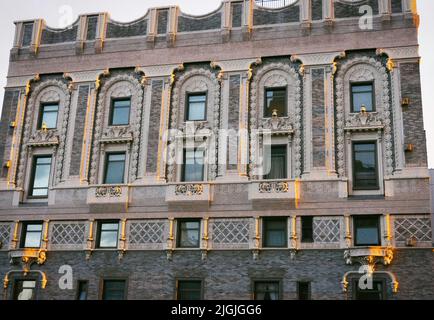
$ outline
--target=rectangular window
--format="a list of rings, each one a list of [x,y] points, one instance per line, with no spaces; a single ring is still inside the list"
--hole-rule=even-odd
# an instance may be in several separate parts
[[[119,221],[103,221],[98,223],[98,228],[97,247],[100,248],[117,248],[118,242]]]
[[[178,247],[183,248],[198,248],[200,244],[200,220],[178,220]]]
[[[76,300],[87,300],[88,294],[88,281],[84,280],[79,280],[77,283],[77,291]]]
[[[272,145],[271,148],[270,165],[265,168],[266,172],[265,179],[287,179],[287,145]],[[267,164],[267,159],[266,162]]]
[[[206,110],[207,94],[205,93],[189,93],[191,94],[187,94],[187,104],[186,121],[202,121],[206,120]]]
[[[56,102],[51,104],[45,104],[41,105],[40,112],[39,122],[38,125],[38,129],[53,129],[57,128],[57,122],[58,116],[59,106]]]
[[[377,150],[377,146],[376,142],[354,142],[353,145],[353,190],[379,190],[378,171]]]
[[[182,172],[182,181],[186,182],[199,181],[204,181],[204,150],[197,149],[191,150],[184,149],[183,169]]]
[[[43,226],[43,222],[25,222],[27,223],[23,223],[22,230],[21,248],[40,248],[41,244]]]
[[[16,280],[14,285],[13,294],[13,300],[35,300],[36,282],[36,280]]]
[[[127,125],[129,124],[130,116],[130,111],[131,101],[130,97],[125,99],[116,99],[112,100],[112,105],[110,117],[110,125],[115,126]]]
[[[302,216],[301,219],[302,232],[301,237],[301,242],[308,243],[314,242],[313,241],[313,217],[309,216]]]
[[[52,157],[50,156],[35,156],[33,162],[33,170],[32,175],[30,192],[29,194],[33,197],[39,197],[43,198],[48,196],[49,183],[50,177]]]
[[[354,241],[355,246],[376,246],[380,245],[380,235],[379,216],[353,216],[354,228],[354,233],[355,237]]]
[[[310,282],[303,281],[299,281],[298,283],[297,281],[297,288],[298,300],[310,300],[311,298]]]
[[[126,281],[124,280],[103,280],[103,289],[102,300],[124,300],[125,298]]]
[[[287,91],[286,86],[282,88],[266,88],[265,91],[264,117],[267,118],[271,117],[274,115],[278,117],[283,117],[287,116]]]
[[[374,92],[374,87],[372,82],[370,83],[357,83],[351,84],[351,111],[356,113],[361,111],[362,107],[366,107],[365,108],[367,112],[371,112],[375,111]]]
[[[279,281],[255,281],[254,286],[254,299],[257,300],[279,300],[280,298]]]
[[[178,280],[177,283],[177,300],[201,300],[202,298],[202,281],[200,280]]]
[[[360,288],[358,284],[359,280],[355,280],[353,285],[355,289],[353,291],[355,294],[354,298],[357,300],[384,300],[385,298],[384,289],[384,285],[383,281],[373,280],[372,284],[372,288],[362,289]]]
[[[104,180],[104,184],[124,184],[125,161],[126,157],[125,153],[108,153],[106,157],[106,167]]]
[[[263,247],[287,247],[287,218],[263,218],[263,235],[264,233],[263,242]]]

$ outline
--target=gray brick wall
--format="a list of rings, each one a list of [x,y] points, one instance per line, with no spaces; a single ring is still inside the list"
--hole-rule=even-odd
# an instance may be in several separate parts
[[[147,158],[146,171],[152,173],[156,172],[157,166],[158,147],[159,141],[159,128],[160,124],[162,96],[163,82],[162,80],[156,80],[152,82],[152,88],[151,105],[149,127],[148,141],[147,152]]]
[[[240,3],[233,3],[231,7],[232,13],[232,27],[241,27],[242,21],[242,15],[243,5]]]
[[[88,101],[89,87],[88,85],[83,85],[78,87],[78,101],[75,121],[73,142],[72,147],[71,160],[70,175],[80,175],[80,168],[82,147],[86,114],[87,105]]]
[[[86,261],[84,252],[48,252],[46,263],[42,266],[34,265],[31,269],[44,271],[48,279],[47,289],[38,289],[37,298],[43,300],[54,300],[59,299],[72,300],[76,296],[76,280],[89,280],[89,299],[94,300],[100,298],[101,282],[102,278],[112,278],[127,279],[127,299],[161,299],[170,300],[175,298],[175,288],[176,278],[198,278],[204,281],[204,299],[252,299],[253,280],[277,280],[281,282],[282,299],[296,299],[297,295],[296,281],[311,281],[312,299],[351,299],[351,288],[348,294],[343,293],[340,283],[345,272],[352,270],[357,270],[357,266],[348,266],[344,263],[343,250],[302,250],[297,253],[295,259],[291,259],[288,250],[264,251],[260,253],[259,260],[253,260],[251,251],[211,251],[206,261],[202,261],[200,252],[191,250],[175,252],[172,261],[167,260],[165,252],[151,251],[127,252],[123,260],[119,261],[117,251],[95,251],[89,261]],[[394,295],[388,287],[386,299],[434,299],[432,270],[433,266],[432,253],[430,249],[410,250],[395,250],[395,257],[390,267],[378,266],[377,270],[388,270],[395,274],[400,284],[400,291]],[[59,267],[66,264],[71,265],[73,272],[74,286],[73,290],[60,290],[57,283],[62,275],[58,273]],[[17,266],[10,266],[7,252],[1,252],[0,257],[0,273],[2,277],[9,269],[17,269]],[[5,299],[5,292],[10,298],[13,288],[14,278],[12,277],[8,290],[2,290],[0,297]]]
[[[298,22],[300,19],[300,10],[298,5],[294,5],[277,11],[272,11],[260,8],[254,9],[253,24],[256,25],[266,25],[286,23],[293,22]]]
[[[158,12],[157,21],[158,19],[157,26],[157,34],[163,34],[167,33],[168,14],[168,10],[159,10]]]
[[[49,44],[54,44],[68,42],[72,42],[76,41],[78,26],[74,26],[70,28],[63,31],[54,31],[46,29],[45,28],[42,32],[41,39],[41,43],[42,45]]]
[[[19,94],[19,90],[6,90],[4,96],[0,129],[0,152],[1,178],[5,178],[7,175],[7,168],[4,167],[4,165],[9,159],[9,152],[11,145],[12,141],[13,129],[9,127],[10,122],[15,121],[16,111],[18,102]]]
[[[148,19],[142,19],[130,24],[124,25],[117,23],[113,23],[111,22],[107,23],[107,29],[106,38],[117,38],[137,36],[146,35],[147,31],[147,27]]]
[[[219,29],[221,28],[221,12],[217,12],[207,17],[201,18],[193,18],[181,16],[178,17],[178,32],[189,32],[206,30]]]
[[[325,167],[325,124],[324,101],[324,69],[313,69],[312,72],[312,139],[313,161],[313,167]]]
[[[323,6],[322,0],[312,0],[312,20],[322,20],[323,10],[322,4]]]
[[[359,8],[364,5],[369,5],[373,10],[373,12],[376,16],[379,12],[378,5],[378,0],[364,0],[366,1],[359,2],[352,4],[340,2],[336,2],[334,3],[335,15],[336,18],[357,17],[364,15],[364,13],[359,13]]]
[[[240,75],[235,75],[230,77],[229,97],[228,128],[229,130],[233,130],[238,133],[239,123],[239,110],[240,88]],[[233,161],[234,160],[229,158],[229,150],[237,150],[238,139],[234,136],[235,137],[229,137],[228,146],[228,150],[227,169],[231,170],[235,170],[238,166],[235,164],[231,164],[229,160]]]
[[[427,167],[427,162],[426,139],[423,120],[422,98],[421,94],[420,73],[419,63],[402,63],[400,67],[402,98],[406,97],[410,99],[410,107],[403,107],[404,141],[407,144],[413,144],[415,149],[411,152],[406,152],[405,155],[406,165],[408,166]]]

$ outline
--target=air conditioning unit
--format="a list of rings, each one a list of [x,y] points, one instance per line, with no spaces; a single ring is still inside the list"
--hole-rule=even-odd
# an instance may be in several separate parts
[[[407,241],[405,243],[407,247],[414,247],[416,245],[417,239],[416,241],[415,237],[411,237],[405,240]]]

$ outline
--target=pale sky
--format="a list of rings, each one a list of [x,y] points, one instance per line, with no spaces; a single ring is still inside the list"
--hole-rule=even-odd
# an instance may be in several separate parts
[[[207,13],[219,7],[221,0],[90,0],[0,0],[0,38],[2,45],[0,49],[0,88],[5,87],[8,64],[9,51],[13,44],[14,30],[13,21],[38,18],[44,18],[49,27],[59,27],[65,20],[65,12],[72,11],[68,20],[75,21],[79,14],[101,12],[109,12],[112,18],[118,21],[127,22],[138,18],[144,15],[149,7],[154,7],[170,5],[179,5],[183,12],[197,15]],[[418,0],[418,10],[421,17],[421,23],[419,31],[420,54],[422,58],[421,65],[425,128],[427,132],[427,141],[429,164],[430,168],[434,168],[434,49],[434,0]],[[2,105],[4,90],[0,91],[0,110]]]

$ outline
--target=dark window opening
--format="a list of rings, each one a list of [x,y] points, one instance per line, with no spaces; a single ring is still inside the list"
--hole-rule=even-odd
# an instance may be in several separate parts
[[[177,283],[177,300],[201,300],[202,298],[202,281],[200,280],[178,280]]]
[[[102,221],[98,223],[97,242],[97,247],[100,248],[117,248],[118,244],[119,221]]]
[[[124,184],[125,162],[126,157],[125,153],[108,153],[106,156],[106,166],[104,180],[104,184]]]
[[[187,104],[186,121],[202,121],[206,120],[206,112],[207,94],[205,93],[190,93],[188,94],[187,95]]]
[[[298,283],[297,281],[297,286],[298,300],[309,300],[311,299],[311,295],[310,282],[303,281],[299,281]]]
[[[14,285],[13,292],[13,300],[35,300],[36,286],[37,281],[32,279],[33,280],[16,280]]]
[[[255,281],[254,286],[254,300],[279,300],[280,298],[279,281]]]
[[[126,98],[122,99],[116,99],[112,100],[112,105],[109,124],[113,126],[115,126],[128,125],[130,120],[130,113],[131,99],[129,98]]]
[[[182,181],[187,182],[200,181],[204,181],[204,150],[198,149],[190,150],[184,149],[183,169],[182,172]]]
[[[45,104],[41,105],[39,119],[38,125],[38,129],[53,129],[57,128],[59,105],[56,103],[53,103],[49,104]]]
[[[302,232],[301,237],[301,242],[308,243],[312,243],[313,241],[313,217],[309,216],[302,216],[301,219]]]
[[[269,180],[274,179],[287,179],[287,145],[271,145],[271,154],[269,158],[270,164],[268,167],[267,164],[265,170],[266,172],[265,179]]]
[[[353,218],[354,226],[355,246],[376,246],[380,245],[380,225],[379,227],[380,221],[379,216],[354,216]]]
[[[355,190],[379,190],[378,171],[377,150],[377,146],[376,142],[353,142],[353,181],[354,179],[353,188]]]
[[[264,233],[263,242],[263,247],[287,247],[287,218],[263,218],[263,235]]]
[[[125,280],[103,280],[103,289],[102,300],[125,300],[126,282]]]
[[[372,283],[372,288],[361,289],[359,286],[359,281],[355,279],[354,284],[354,298],[357,300],[384,300],[385,298],[384,285],[384,281],[378,280],[373,280]]]
[[[35,156],[33,162],[33,168],[32,172],[31,181],[30,196],[35,197],[45,198],[48,196],[49,184],[51,168],[52,156]]]
[[[370,112],[375,111],[375,107],[374,88],[372,81],[371,83],[357,83],[351,84],[351,112],[360,112],[362,109],[362,107],[365,107],[365,111]]]
[[[41,244],[43,228],[43,223],[41,222],[26,222],[22,224],[22,228],[21,247],[24,248],[40,248]]]
[[[272,115],[279,117],[283,117],[287,116],[287,88],[285,87],[283,88],[269,88],[265,89],[265,101],[264,114],[264,118],[268,118],[274,116]]]
[[[76,300],[87,300],[88,296],[88,281],[84,280],[79,280],[77,283],[77,291]]]
[[[178,220],[178,235],[177,239],[178,241],[177,246],[181,248],[198,248],[200,244],[200,220]]]

